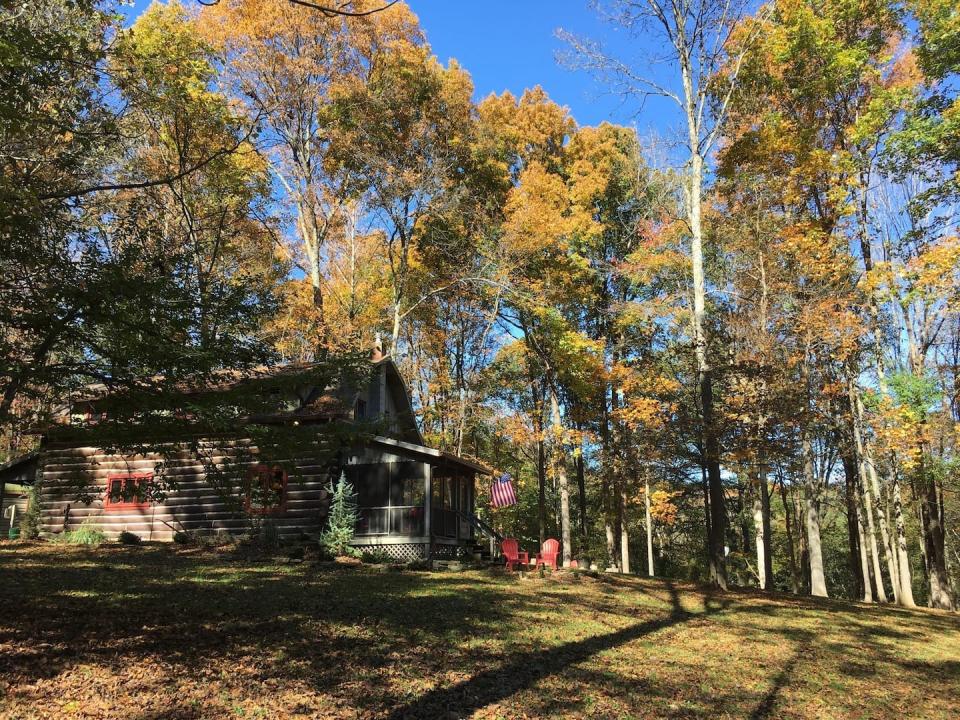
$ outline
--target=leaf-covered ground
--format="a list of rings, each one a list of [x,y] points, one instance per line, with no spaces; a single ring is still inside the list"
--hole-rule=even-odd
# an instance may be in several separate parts
[[[960,718],[960,616],[738,593],[715,595],[695,586],[658,580],[561,574],[545,578],[482,571],[457,573],[393,572],[292,563],[222,552],[151,546],[83,548],[3,543],[0,554],[0,718],[269,718],[302,717],[395,718],[521,717]]]

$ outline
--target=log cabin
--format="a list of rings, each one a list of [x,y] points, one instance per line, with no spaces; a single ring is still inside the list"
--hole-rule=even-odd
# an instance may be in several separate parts
[[[0,482],[38,483],[41,535],[50,536],[91,525],[113,540],[126,531],[146,541],[171,541],[177,533],[244,533],[269,525],[282,539],[318,537],[325,525],[329,507],[331,482],[344,475],[354,486],[358,516],[353,543],[358,549],[377,550],[399,561],[456,559],[472,553],[476,541],[474,530],[481,527],[474,515],[477,476],[490,473],[481,463],[425,446],[406,386],[395,363],[375,346],[366,387],[295,387],[282,399],[283,411],[257,421],[272,428],[275,437],[288,433],[309,438],[265,462],[255,437],[243,429],[214,436],[152,439],[153,452],[124,452],[93,446],[55,428],[45,433],[38,451],[0,466]],[[96,394],[68,403],[61,412],[61,424],[88,423],[100,413]],[[356,429],[339,448],[330,438],[329,427],[336,422]],[[257,370],[257,379],[290,371],[289,366]],[[251,384],[250,373],[232,382],[233,388]]]

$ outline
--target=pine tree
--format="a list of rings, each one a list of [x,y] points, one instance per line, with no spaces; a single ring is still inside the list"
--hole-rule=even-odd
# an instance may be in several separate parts
[[[40,533],[40,499],[39,495],[40,489],[38,483],[34,483],[30,488],[27,508],[24,514],[20,516],[20,537],[25,540],[29,540],[38,538]]]
[[[327,529],[322,533],[320,540],[322,546],[335,557],[344,556],[354,556],[358,553],[350,544],[353,537],[358,516],[355,503],[355,494],[352,484],[347,481],[343,471],[335,488],[331,482],[328,489],[332,496],[330,512]]]

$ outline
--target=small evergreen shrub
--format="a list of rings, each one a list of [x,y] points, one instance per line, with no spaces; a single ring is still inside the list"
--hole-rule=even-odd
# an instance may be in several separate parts
[[[40,510],[39,483],[34,483],[30,488],[28,496],[28,504],[26,512],[21,515],[19,524],[20,528],[20,537],[25,540],[31,540],[39,537],[40,529]]]
[[[126,531],[122,531],[118,537],[118,541],[122,544],[129,545],[139,545],[143,543],[141,537],[133,533]]]
[[[354,534],[358,516],[355,503],[355,494],[352,485],[346,480],[345,473],[342,473],[336,487],[331,483],[328,489],[332,496],[327,528],[321,533],[320,544],[335,557],[345,556],[356,557],[360,554],[350,544]]]
[[[173,542],[177,544],[184,545],[188,545],[192,543],[192,538],[190,534],[186,532],[182,531],[176,531],[173,536]]]

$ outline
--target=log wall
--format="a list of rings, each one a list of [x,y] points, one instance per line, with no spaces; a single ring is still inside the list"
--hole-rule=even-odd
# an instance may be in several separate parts
[[[108,454],[97,448],[52,446],[43,453],[40,492],[42,533],[51,534],[75,530],[89,519],[111,540],[126,530],[148,541],[171,541],[176,531],[225,531],[240,534],[252,528],[251,517],[237,507],[242,498],[238,488],[231,494],[232,502],[207,479],[204,466],[193,454],[184,450],[160,455],[123,456]],[[329,505],[327,468],[306,455],[277,463],[287,469],[288,479],[285,510],[268,515],[282,537],[294,537],[304,533],[315,535],[323,528]],[[104,508],[104,500],[109,476],[152,472],[159,480],[174,485],[162,502],[153,502],[141,507]],[[235,458],[239,447],[248,458],[251,449],[240,441],[226,443],[208,448],[213,460],[221,463]],[[84,488],[93,499],[88,505],[78,499],[79,488]]]

